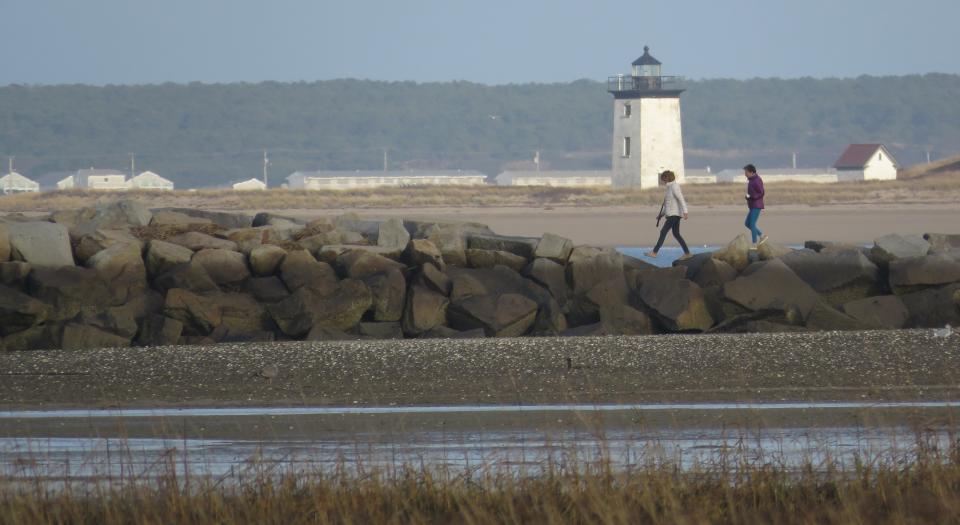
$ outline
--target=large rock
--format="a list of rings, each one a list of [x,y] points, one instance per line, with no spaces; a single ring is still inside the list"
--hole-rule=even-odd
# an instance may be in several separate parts
[[[907,257],[895,259],[889,263],[889,281],[891,289],[896,293],[900,294],[928,287],[960,282],[960,260],[944,253],[917,257]]]
[[[750,250],[752,246],[749,237],[745,234],[740,234],[723,248],[714,252],[712,256],[725,262],[738,271],[743,271],[750,263]]]
[[[63,225],[46,222],[25,222],[23,223],[7,223],[10,248],[10,258],[14,260],[27,262],[36,267],[74,266],[74,261],[68,229]]]
[[[199,293],[219,291],[219,288],[199,262],[190,261],[190,262],[177,265],[169,269],[156,277],[153,281],[153,287],[165,295],[168,290],[175,288],[180,288]]]
[[[269,277],[253,278],[248,281],[246,291],[254,297],[258,301],[264,303],[275,303],[285,299],[290,296],[290,292],[286,287],[281,279],[275,276],[267,276]]]
[[[370,308],[373,298],[369,288],[362,282],[352,279],[346,279],[337,283],[326,293],[318,293],[315,289],[305,286],[298,289],[288,298],[266,307],[279,328],[287,335],[293,337],[302,337],[318,326],[345,331],[357,325],[366,311]]]
[[[246,258],[242,253],[238,252],[220,249],[204,249],[194,253],[193,262],[201,265],[214,282],[221,286],[235,286],[249,279],[251,275],[246,262]]]
[[[217,237],[236,243],[236,250],[249,255],[253,249],[263,245],[277,245],[286,243],[292,240],[294,230],[270,226],[252,228],[243,228],[230,230],[218,233]]]
[[[627,304],[611,304],[600,310],[599,330],[595,331],[592,335],[649,335],[653,333],[653,324],[649,315]]]
[[[0,336],[5,336],[28,329],[47,320],[51,312],[50,306],[15,289],[0,285]]]
[[[30,295],[52,306],[50,318],[54,320],[69,320],[81,313],[95,313],[115,304],[112,292],[106,283],[95,270],[77,267],[52,267],[34,268],[28,278],[27,289]]]
[[[443,257],[439,249],[430,241],[426,239],[413,239],[408,245],[404,254],[409,263],[413,266],[420,266],[428,263],[433,265],[439,270],[445,269],[445,265]]]
[[[204,295],[197,294],[187,290],[177,288],[168,290],[166,297],[163,314],[182,323],[184,333],[191,335],[207,335],[222,323],[223,313],[220,303],[214,298]]]
[[[834,304],[840,304],[878,294],[882,290],[879,278],[879,269],[861,251],[824,252],[797,251],[781,258],[782,262],[788,266],[794,273],[815,290],[823,295],[827,301]]]
[[[290,291],[295,291],[303,287],[309,288],[323,295],[331,291],[337,282],[336,272],[329,264],[318,261],[308,252],[303,250],[289,252],[284,259],[280,266],[280,276]]]
[[[754,264],[738,278],[723,285],[722,292],[723,297],[753,311],[771,310],[781,312],[798,321],[804,321],[820,299],[816,291],[801,279],[780,259],[777,259]]]
[[[902,258],[923,256],[927,255],[930,249],[930,244],[920,235],[905,235],[891,234],[879,238],[874,241],[874,245],[871,251],[871,257],[877,264],[885,265],[894,260]]]
[[[467,244],[466,248],[470,249],[508,252],[521,257],[527,260],[533,258],[534,252],[540,240],[535,238],[520,237],[472,233],[467,235]]]
[[[663,268],[657,267],[647,270],[635,270],[629,273],[630,278],[634,281],[628,282],[632,289],[639,290],[648,281],[674,281],[680,279],[685,279],[689,277],[691,271],[690,267],[682,265],[674,265],[674,266]]]
[[[402,258],[403,249],[399,247],[392,247],[361,245],[331,245],[329,246],[324,246],[314,254],[319,261],[331,264],[336,264],[341,255],[353,251],[360,251],[396,261]]]
[[[416,279],[416,283],[437,292],[445,296],[449,296],[452,286],[452,281],[444,272],[440,270],[433,264],[428,263],[422,265]]]
[[[531,333],[538,335],[550,335],[566,330],[566,321],[559,305],[549,291],[532,281],[524,278],[517,272],[503,265],[487,269],[448,268],[447,273],[453,283],[450,294],[451,303],[456,303],[469,297],[487,295],[495,297],[509,293],[519,294],[535,302],[539,308]]]
[[[402,271],[406,269],[404,265],[393,260],[362,249],[350,250],[340,255],[337,259],[337,265],[342,269],[344,276],[358,279],[392,270],[398,270]]]
[[[198,251],[206,249],[221,249],[231,251],[237,251],[238,247],[236,243],[226,239],[222,239],[196,231],[190,231],[168,238],[167,242],[185,247],[194,251]]]
[[[78,239],[84,235],[91,234],[100,229],[127,229],[133,227],[142,227],[150,224],[152,217],[151,211],[141,203],[129,200],[123,200],[117,202],[101,205],[94,208],[92,213],[87,214],[88,219],[79,221],[74,227],[70,228],[71,237]]]
[[[658,318],[665,328],[671,331],[706,331],[712,326],[714,321],[708,310],[701,288],[694,282],[684,279],[670,281],[664,280],[647,280],[639,291],[640,300],[656,313]]]
[[[62,334],[61,347],[65,350],[125,347],[130,345],[130,338],[115,334],[96,327],[78,323],[67,323],[64,327]]]
[[[960,250],[960,234],[948,234],[926,233],[922,236],[930,245],[930,253],[942,253]]]
[[[782,257],[791,254],[794,250],[786,246],[775,243],[771,241],[768,241],[758,245],[757,250],[757,254],[760,260],[768,260]]]
[[[629,287],[623,275],[615,275],[599,283],[585,293],[573,297],[568,301],[566,317],[571,325],[576,326],[595,323],[601,321],[601,312],[608,309],[615,308],[628,304],[630,293]]]
[[[145,260],[148,273],[151,276],[158,276],[168,271],[176,266],[190,262],[193,256],[194,252],[188,248],[178,245],[159,240],[152,240],[148,243],[145,256]]]
[[[132,310],[121,306],[108,308],[98,314],[82,314],[74,321],[86,326],[90,326],[123,337],[128,344],[138,331],[138,323]]]
[[[0,284],[11,287],[15,289],[23,289],[26,283],[27,278],[33,267],[28,263],[17,261],[11,261],[9,262],[0,262]]]
[[[358,333],[362,336],[378,339],[402,339],[404,336],[400,322],[361,322],[358,326]]]
[[[568,287],[566,281],[564,266],[550,259],[544,258],[537,258],[525,268],[523,274],[530,279],[544,287],[549,291],[560,306],[562,307],[568,302]]]
[[[366,277],[362,280],[370,289],[373,299],[373,315],[375,321],[400,321],[406,301],[406,281],[402,272],[398,269],[393,269],[386,272]]]
[[[856,319],[836,309],[821,300],[813,308],[803,324],[809,329],[820,331],[837,331],[866,330],[873,327]]]
[[[445,264],[456,266],[465,267],[467,264],[465,251],[467,247],[464,230],[459,226],[450,225],[446,226],[436,226],[428,229],[429,235],[425,238],[438,249]]]
[[[74,250],[75,259],[78,263],[82,264],[99,252],[117,244],[125,245],[134,244],[141,248],[143,244],[141,240],[134,236],[128,230],[103,230],[101,229],[82,236],[76,243]]]
[[[702,288],[713,286],[720,286],[737,278],[738,273],[732,266],[720,259],[716,259],[711,257],[702,264],[696,273],[693,280]]]
[[[196,226],[213,225],[214,223],[211,219],[203,217],[194,217],[180,212],[165,210],[159,210],[154,212],[150,224],[152,226]]]
[[[566,264],[568,258],[573,249],[573,242],[569,239],[555,235],[551,233],[546,233],[539,239],[532,257],[549,259],[561,265]]]
[[[410,234],[405,228],[402,220],[398,218],[392,218],[379,225],[377,240],[378,246],[400,247],[405,248],[408,244],[411,238]]]
[[[538,306],[536,302],[522,295],[514,293],[506,293],[499,295],[493,295],[471,296],[455,302],[451,304],[447,311],[447,316],[450,326],[461,331],[482,328],[487,336],[500,337],[515,337],[523,335],[528,331],[535,321],[538,310]]]
[[[19,351],[53,349],[59,349],[61,346],[63,327],[63,323],[45,323],[11,334],[5,337],[0,338],[0,351]]]
[[[171,211],[176,212],[193,217],[208,219],[220,227],[228,230],[239,228],[247,228],[252,226],[252,218],[248,215],[238,213],[220,212],[215,212],[190,208],[163,208],[153,210],[154,213],[161,211]]]
[[[573,249],[569,257],[566,268],[567,274],[567,280],[571,287],[574,294],[584,294],[597,284],[623,274],[623,260],[620,253],[612,249],[603,249],[581,246]]]
[[[337,229],[347,232],[359,233],[365,238],[375,239],[379,232],[380,222],[372,220],[362,219],[355,213],[350,212],[336,217],[333,222]]]
[[[503,265],[516,271],[520,271],[527,265],[527,258],[505,251],[474,249],[470,248],[465,251],[468,266],[472,268],[492,268],[499,265]]]
[[[6,262],[10,260],[10,255],[11,249],[9,239],[9,233],[6,224],[0,222],[0,263]]]
[[[275,274],[287,253],[284,249],[278,246],[270,245],[263,245],[252,249],[249,253],[249,259],[250,265],[253,275],[260,277],[270,276]]]
[[[420,286],[415,285],[410,287],[407,296],[407,304],[402,317],[402,327],[405,334],[414,336],[422,334],[438,326],[446,324],[447,312],[449,301],[447,297],[436,292]]]
[[[142,320],[136,342],[139,346],[161,346],[176,345],[182,335],[183,329],[183,323],[175,319],[161,315],[152,315]]]
[[[283,228],[291,228],[302,229],[305,224],[302,220],[293,217],[280,215],[267,212],[259,212],[253,218],[252,223],[252,227],[275,226]]]
[[[909,317],[909,312],[900,297],[893,295],[887,295],[867,298],[849,302],[843,305],[842,309],[846,314],[864,324],[876,329],[899,329],[905,327]]]
[[[337,230],[320,233],[301,238],[296,242],[300,247],[310,252],[315,254],[326,246],[343,244],[343,233]]]
[[[141,293],[148,288],[146,266],[142,256],[140,243],[134,244],[115,244],[97,253],[86,261],[86,266],[95,270],[105,282],[109,283],[114,299],[114,303],[122,303]]]
[[[960,326],[960,306],[957,302],[957,295],[960,291],[960,284],[952,284],[943,287],[926,289],[900,296],[909,313],[907,327],[916,328],[939,328],[949,324],[953,326]]]

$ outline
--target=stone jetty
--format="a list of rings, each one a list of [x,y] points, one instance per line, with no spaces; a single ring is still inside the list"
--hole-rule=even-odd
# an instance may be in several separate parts
[[[767,242],[754,251],[743,235],[716,252],[698,255],[667,268],[659,268],[609,249],[574,245],[570,240],[548,233],[538,238],[500,236],[483,224],[401,220],[373,221],[351,214],[305,221],[268,213],[249,215],[188,209],[150,209],[134,201],[121,201],[84,209],[59,211],[43,218],[12,215],[0,218],[0,351],[309,340],[614,335],[715,332],[726,333],[890,329],[960,325],[960,234],[887,235],[868,247],[811,241],[800,251]]]

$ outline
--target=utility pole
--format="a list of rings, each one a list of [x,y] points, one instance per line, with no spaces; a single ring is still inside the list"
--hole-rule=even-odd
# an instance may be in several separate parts
[[[135,175],[135,154],[131,152],[129,155],[130,155],[130,174],[131,180]]]
[[[383,172],[387,173],[388,169],[388,151],[387,147],[382,149],[383,153]]]
[[[265,186],[269,185],[268,184],[268,167],[269,161],[266,148],[263,151],[263,181]]]
[[[927,149],[926,152],[926,160],[927,164],[931,163],[931,153],[930,149]]]
[[[539,149],[535,151],[534,162],[535,163],[537,172],[540,172],[540,151]]]
[[[792,154],[792,167],[793,169],[797,169],[797,154],[798,153],[794,152]]]
[[[14,162],[15,156],[9,156],[8,159],[8,173],[13,173],[14,167]]]

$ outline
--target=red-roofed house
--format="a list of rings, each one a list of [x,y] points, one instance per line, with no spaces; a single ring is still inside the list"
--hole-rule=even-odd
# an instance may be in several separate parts
[[[834,165],[839,181],[878,180],[896,180],[898,164],[882,144],[850,144]]]

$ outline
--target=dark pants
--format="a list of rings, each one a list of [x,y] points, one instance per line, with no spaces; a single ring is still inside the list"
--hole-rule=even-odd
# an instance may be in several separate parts
[[[680,245],[685,254],[690,254],[689,250],[684,240],[680,234],[680,223],[681,217],[677,216],[668,216],[665,222],[661,229],[659,239],[653,251],[658,253],[665,240],[668,231],[672,230],[673,235]]]

